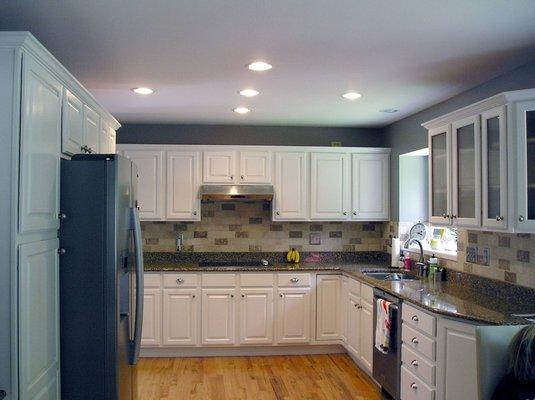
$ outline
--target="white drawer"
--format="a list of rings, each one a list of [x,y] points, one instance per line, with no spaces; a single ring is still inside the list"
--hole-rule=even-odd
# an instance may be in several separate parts
[[[273,274],[269,273],[240,273],[241,287],[269,287],[273,286],[274,282]]]
[[[296,287],[311,286],[311,279],[310,274],[296,273],[295,274],[289,273],[278,273],[278,285],[281,287]]]
[[[371,304],[373,304],[373,287],[369,286],[365,284],[361,284],[361,298]]]
[[[423,333],[413,328],[405,323],[402,323],[402,342],[407,345],[411,349],[415,350],[432,361],[435,361],[435,340],[430,338]]]
[[[401,381],[400,394],[401,400],[434,400],[435,394],[435,390],[428,386],[420,379],[413,374],[403,365],[401,368]]]
[[[433,386],[435,385],[435,365],[420,354],[415,351],[411,350],[406,344],[402,344],[402,362],[408,370],[424,380],[426,384]]]
[[[361,292],[361,283],[358,281],[352,278],[349,278],[348,283],[348,291],[358,296],[360,296]],[[373,299],[373,294],[372,296],[372,301]]]
[[[144,288],[160,288],[161,284],[161,274],[159,273],[147,273],[145,272],[143,277],[144,279]]]
[[[169,273],[164,273],[163,278],[163,284],[165,288],[197,287],[199,282],[198,275],[196,274],[191,274]]]
[[[408,324],[414,327],[431,336],[436,336],[436,318],[433,316],[410,305],[406,302],[404,302],[402,308],[402,320]]]
[[[230,273],[227,274],[223,273],[203,273],[202,276],[202,287],[236,287],[236,274]]]

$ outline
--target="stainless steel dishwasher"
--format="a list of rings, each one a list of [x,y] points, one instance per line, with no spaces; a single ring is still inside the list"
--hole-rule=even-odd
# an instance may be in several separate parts
[[[400,377],[401,355],[401,314],[402,300],[383,291],[375,288],[374,291],[373,317],[374,322],[373,327],[374,340],[373,357],[373,377],[381,386],[383,391],[385,391],[396,400],[400,400]],[[375,334],[377,322],[377,299],[383,299],[390,302],[389,313],[392,322],[391,327],[390,347],[388,353],[384,354],[375,347]]]

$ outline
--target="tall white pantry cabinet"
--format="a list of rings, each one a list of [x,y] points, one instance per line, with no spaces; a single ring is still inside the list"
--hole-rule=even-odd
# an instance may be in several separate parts
[[[60,159],[80,152],[113,152],[115,145],[115,131],[120,125],[32,35],[26,32],[0,32],[0,213],[0,356],[0,389],[7,391],[7,399],[60,399],[59,302],[59,259],[58,250],[60,167]]]

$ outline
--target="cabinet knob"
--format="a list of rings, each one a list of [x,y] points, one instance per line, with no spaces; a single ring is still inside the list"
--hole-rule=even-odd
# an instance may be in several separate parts
[[[63,220],[65,220],[67,217],[65,213],[59,213],[58,215],[58,219]]]
[[[196,298],[196,295],[194,294],[193,293],[192,298]]]
[[[520,215],[519,218],[519,222],[524,222],[525,218],[524,216]]]
[[[413,383],[412,382],[410,386],[413,390],[417,390],[418,388],[417,384],[414,382]]]
[[[58,254],[60,255],[64,255],[66,253],[66,249],[62,248],[59,248],[57,251]]]
[[[240,295],[242,296],[240,297],[245,298],[245,295],[243,294]]]
[[[241,175],[240,179],[241,177],[241,180],[244,180],[244,175]]]
[[[418,316],[417,315],[413,315],[415,316],[412,316],[412,320],[416,322],[420,321],[419,320]]]
[[[347,212],[343,212],[343,215],[346,216],[347,214]]]
[[[413,337],[411,341],[413,342],[411,343],[418,344],[419,342],[419,341],[417,337]]]
[[[283,295],[282,292],[281,294],[280,292],[279,297],[281,297],[282,299]]]
[[[419,366],[417,365],[419,365],[417,360],[413,360],[411,363],[412,366],[417,367]]]
[[[354,307],[358,308],[358,304],[354,304]]]
[[[356,217],[357,213],[356,210],[355,212],[354,210],[353,215],[355,215]]]
[[[180,285],[183,283],[184,283],[184,279],[182,278],[177,278],[176,281],[177,284]]]
[[[230,180],[233,180],[234,178],[234,176],[232,175],[230,175]]]
[[[278,211],[276,211],[276,215],[280,215],[280,212]]]
[[[497,215],[496,217],[496,221],[503,221],[504,219],[504,217],[502,216]]]
[[[457,215],[451,215],[451,219],[457,219]]]
[[[299,282],[299,278],[295,277],[294,277],[289,280],[293,283],[295,283]]]
[[[197,211],[193,211],[193,215],[196,216],[197,215]]]
[[[230,297],[233,298],[234,298],[234,294],[231,294]]]

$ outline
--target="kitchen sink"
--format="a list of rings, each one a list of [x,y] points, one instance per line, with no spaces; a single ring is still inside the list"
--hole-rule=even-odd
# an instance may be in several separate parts
[[[372,278],[379,280],[388,281],[411,280],[417,280],[421,279],[418,276],[411,273],[403,272],[384,272],[364,271],[363,274]]]

